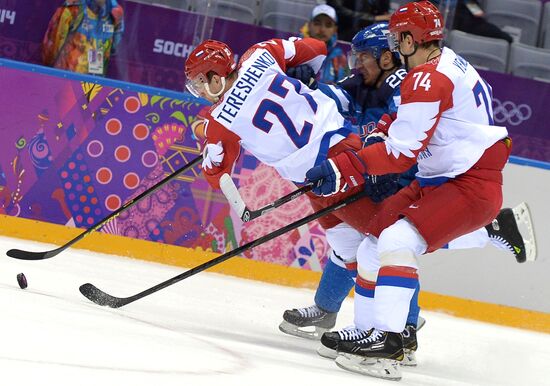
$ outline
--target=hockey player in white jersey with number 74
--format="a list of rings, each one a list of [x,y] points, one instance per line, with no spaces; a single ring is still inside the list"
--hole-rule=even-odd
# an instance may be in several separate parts
[[[315,184],[314,193],[321,195],[335,194],[343,184],[358,181],[366,174],[401,173],[417,162],[418,170],[415,181],[384,201],[369,225],[370,235],[363,240],[357,252],[358,270],[355,306],[355,325],[367,335],[361,339],[343,338],[337,342],[337,364],[348,370],[373,376],[397,380],[401,378],[399,363],[403,358],[403,341],[402,332],[406,322],[410,300],[418,283],[418,257],[443,247],[452,240],[475,230],[490,222],[498,213],[502,203],[502,170],[508,159],[512,147],[506,128],[494,125],[491,104],[491,88],[469,63],[449,49],[439,47],[443,36],[443,20],[437,8],[427,1],[409,3],[397,10],[390,19],[388,39],[392,50],[399,52],[409,72],[401,84],[401,103],[397,111],[397,118],[390,124],[386,140],[356,152],[346,151],[309,170],[305,176]]]

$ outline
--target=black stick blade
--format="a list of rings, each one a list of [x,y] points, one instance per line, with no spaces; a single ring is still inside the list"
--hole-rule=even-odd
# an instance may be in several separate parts
[[[336,203],[304,217],[288,225],[274,231],[255,240],[251,241],[244,245],[236,248],[173,277],[132,296],[124,298],[117,298],[106,293],[89,283],[84,284],[80,287],[80,291],[83,295],[96,304],[113,308],[118,308],[143,298],[196,274],[238,255],[247,250],[271,240],[274,238],[319,218],[331,212],[342,208],[358,200],[367,196],[367,192],[363,190]]]
[[[107,306],[113,308],[118,308],[127,304],[126,299],[122,298],[118,298],[108,294],[99,289],[89,282],[80,286],[79,289],[80,293],[91,301],[101,306]]]
[[[14,249],[9,250],[6,254],[10,257],[23,260],[41,260],[50,258],[55,256],[98,229],[108,222],[119,215],[123,211],[134,205],[143,198],[149,195],[176,177],[183,172],[188,170],[199,164],[203,159],[202,155],[200,155],[168,176],[130,200],[113,212],[63,245],[55,249],[42,252],[33,252]]]
[[[17,259],[24,260],[40,260],[55,256],[56,255],[55,251],[37,252],[26,251],[17,249],[11,249],[6,252],[7,256]]]

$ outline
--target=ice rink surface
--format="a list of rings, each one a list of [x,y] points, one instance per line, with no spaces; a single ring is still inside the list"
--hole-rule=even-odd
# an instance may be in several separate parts
[[[319,357],[315,351],[318,343],[284,335],[277,328],[285,308],[311,305],[313,291],[283,287],[203,272],[117,310],[97,306],[83,297],[77,289],[82,283],[90,282],[112,295],[124,297],[132,295],[181,273],[184,269],[70,249],[55,257],[44,261],[19,261],[4,256],[9,248],[43,250],[52,246],[0,237],[0,386],[87,386],[163,386],[238,385],[317,386],[390,385],[395,383],[350,373],[340,369],[330,360]],[[403,368],[402,385],[550,385],[550,335],[481,323],[423,311],[427,324],[419,333],[418,368]],[[347,301],[339,317],[338,328],[352,323],[352,301]],[[16,274],[25,272],[30,287],[23,291],[17,285]]]

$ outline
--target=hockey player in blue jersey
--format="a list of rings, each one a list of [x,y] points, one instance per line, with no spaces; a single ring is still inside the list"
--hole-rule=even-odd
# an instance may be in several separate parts
[[[348,109],[340,112],[348,119],[353,122],[366,145],[382,140],[377,134],[370,135],[384,114],[393,115],[397,110],[400,96],[399,85],[406,74],[397,55],[390,52],[386,36],[388,23],[380,23],[361,30],[352,40],[352,49],[348,57],[349,67],[355,70],[355,74],[339,82],[337,86],[317,85],[323,92],[337,101],[338,106],[347,105]],[[315,295],[315,305],[308,307],[285,311],[279,330],[288,334],[313,339],[319,339],[323,332],[334,327],[338,311],[353,286],[356,273],[351,264],[347,263],[334,251],[328,260]],[[410,336],[409,349],[406,364],[415,365],[414,353],[416,346],[416,333],[419,309],[418,308],[418,287],[411,302],[410,313],[406,329]],[[400,185],[407,186],[414,177],[415,169],[400,178]],[[331,356],[332,352],[318,352],[322,355]],[[339,103],[342,98],[347,98],[349,103]],[[349,329],[348,333],[353,334],[353,329]],[[358,233],[357,238],[364,237]]]

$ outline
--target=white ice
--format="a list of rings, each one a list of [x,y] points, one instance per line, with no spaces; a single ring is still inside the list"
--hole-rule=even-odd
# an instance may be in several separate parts
[[[313,291],[283,287],[203,272],[120,309],[111,309],[95,305],[83,297],[77,289],[82,283],[90,282],[114,296],[130,296],[184,271],[180,268],[70,249],[55,257],[44,261],[20,261],[5,257],[4,252],[11,248],[43,250],[53,246],[0,237],[0,386],[87,386],[161,386],[238,385],[317,386],[390,385],[389,381],[366,377],[341,370],[330,360],[319,357],[315,351],[318,343],[285,335],[277,330],[283,311],[287,308],[312,304]],[[550,335],[470,321],[432,312],[422,312],[428,323],[419,334],[418,368],[404,368],[402,385],[550,385]],[[347,300],[339,317],[339,328],[352,322],[352,301]],[[17,285],[16,274],[25,272],[30,287],[23,291]]]

